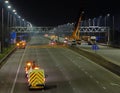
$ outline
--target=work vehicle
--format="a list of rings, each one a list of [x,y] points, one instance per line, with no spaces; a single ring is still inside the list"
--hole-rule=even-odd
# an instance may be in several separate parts
[[[51,46],[56,45],[57,45],[57,42],[54,40],[50,40],[49,45],[53,45]]]
[[[26,41],[20,41],[16,43],[16,47],[19,48],[25,49],[26,45]]]
[[[96,39],[95,35],[94,37],[92,36],[84,36],[80,35],[80,27],[81,23],[80,25],[82,18],[82,17],[84,13],[85,12],[82,12],[77,23],[78,24],[76,24],[71,36],[67,36],[64,38],[68,38],[68,41],[71,42],[71,45],[78,45],[76,44],[81,45],[82,42],[87,42],[89,46],[90,45],[92,44],[95,43]]]
[[[45,74],[43,69],[32,69],[28,74],[28,85],[29,89],[44,89],[45,87]]]
[[[64,39],[63,43],[66,44],[68,43],[68,38],[67,37],[65,38]]]
[[[81,43],[80,30],[79,31],[81,20],[82,20],[82,16],[84,12],[82,12],[76,25],[74,29],[74,31],[73,31],[71,36],[67,36],[67,37],[70,42],[75,42],[73,43],[75,46],[75,43],[80,45]],[[66,37],[65,36],[65,38],[66,38]]]
[[[91,45],[96,44],[96,36],[90,36],[88,39],[87,43],[89,44],[87,45]]]
[[[33,89],[44,89],[45,87],[45,77],[46,79],[47,75],[45,75],[44,69],[39,69],[41,68],[37,65],[36,64],[34,60],[28,60],[27,62],[26,60],[25,67],[25,72],[28,83],[28,86],[30,90]]]
[[[29,70],[32,69],[33,69],[37,66],[35,66],[35,61],[31,60],[27,60],[29,61],[26,61],[25,66],[25,72],[27,76]]]

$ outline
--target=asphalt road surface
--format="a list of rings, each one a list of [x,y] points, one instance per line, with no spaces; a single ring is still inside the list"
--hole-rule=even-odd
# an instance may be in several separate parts
[[[0,70],[0,93],[120,93],[120,77],[119,77],[106,69],[100,66],[71,50],[61,46],[51,46],[47,44],[49,44],[49,40],[39,35],[37,35],[32,37],[30,42],[27,45],[26,49],[17,49],[17,51],[11,55],[7,61]],[[38,65],[45,70],[45,72],[48,76],[46,79],[46,86],[44,90],[33,90],[31,91],[28,89],[27,80],[25,77],[24,67],[27,60],[35,60],[37,64]]]

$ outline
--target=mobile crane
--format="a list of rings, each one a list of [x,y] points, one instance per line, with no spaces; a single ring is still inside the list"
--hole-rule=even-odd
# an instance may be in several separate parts
[[[94,44],[96,41],[96,36],[81,36],[80,33],[80,25],[84,12],[84,10],[80,15],[79,19],[76,26],[75,27],[72,33],[72,35],[67,37],[67,38],[71,43],[71,45],[76,45],[77,44],[81,45],[81,41],[84,40],[82,41],[87,41],[88,45]],[[65,36],[65,38],[66,38],[66,37]]]
[[[80,32],[79,28],[80,30],[80,24],[82,19],[82,15],[85,13],[83,11],[80,15],[79,19],[75,28],[74,27],[74,32],[73,30],[72,35],[67,37],[69,41],[70,40],[71,41],[73,45],[79,44],[80,46],[81,42]]]

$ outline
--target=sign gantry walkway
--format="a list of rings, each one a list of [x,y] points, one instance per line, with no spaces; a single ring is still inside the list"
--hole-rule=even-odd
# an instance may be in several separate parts
[[[52,32],[62,34],[60,33],[65,34],[71,34],[73,30],[68,29],[70,28],[67,29],[67,26],[64,30],[64,28],[57,28],[56,26],[56,31],[55,29],[54,31],[55,27],[11,27],[10,30],[11,31],[19,33],[27,33],[32,32],[39,33]],[[109,32],[110,28],[108,27],[93,26],[83,26],[78,29],[80,29],[80,33],[104,33]]]
[[[20,27],[12,27],[11,26],[10,31],[13,31],[19,33],[23,33],[36,32],[45,32],[49,30],[53,29],[53,27],[22,27],[18,26]]]

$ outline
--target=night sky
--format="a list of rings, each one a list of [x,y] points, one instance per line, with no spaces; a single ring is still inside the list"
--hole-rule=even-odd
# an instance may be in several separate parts
[[[86,19],[99,16],[101,15],[105,15],[109,13],[113,15],[115,14],[119,14],[120,10],[119,11],[120,7],[118,0],[117,1],[115,0],[9,0],[12,5],[17,11],[18,15],[22,16],[24,19],[32,23],[33,25],[38,26],[55,26],[65,24],[69,22],[75,22],[77,21],[80,14],[83,10],[85,12],[84,14],[84,18]]]

